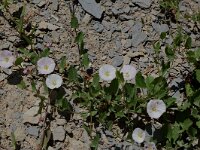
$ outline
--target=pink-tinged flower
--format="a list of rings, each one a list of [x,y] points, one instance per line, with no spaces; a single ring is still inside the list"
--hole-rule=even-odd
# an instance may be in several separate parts
[[[53,72],[55,68],[55,63],[53,59],[48,57],[42,57],[44,58],[40,58],[37,62],[37,67],[39,74],[49,74]]]
[[[120,72],[123,74],[124,80],[131,80],[135,78],[137,72],[136,68],[130,65],[124,65],[121,70]]]
[[[7,68],[11,67],[14,63],[16,59],[15,56],[12,55],[12,52],[11,52],[7,50],[3,50],[5,51],[1,51],[0,54],[0,66],[3,68]]]
[[[145,132],[145,131],[139,128],[135,128],[132,134],[132,137],[134,141],[140,144],[141,143],[144,141],[146,133]]]
[[[48,75],[48,77],[46,79],[46,84],[48,88],[53,89],[58,88],[62,85],[63,81],[61,76],[56,74],[50,74],[52,75]]]
[[[106,64],[102,66],[101,66],[99,70],[99,75],[102,80],[109,81],[113,80],[116,76],[116,68],[111,65]]]
[[[150,100],[147,104],[147,111],[148,115],[152,118],[158,119],[165,111],[166,113],[166,107],[165,103],[161,100],[153,99],[155,100]]]
[[[149,143],[145,143],[144,148],[144,150],[157,150],[157,149],[154,142],[147,142]]]

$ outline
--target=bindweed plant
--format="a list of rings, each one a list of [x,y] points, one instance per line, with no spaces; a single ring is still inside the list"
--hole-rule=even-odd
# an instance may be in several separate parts
[[[31,89],[40,100],[38,113],[46,113],[43,119],[44,129],[41,135],[41,141],[37,149],[47,149],[51,136],[49,115],[53,116],[56,112],[68,119],[75,113],[80,113],[84,121],[83,126],[91,137],[92,141],[91,147],[97,149],[100,138],[100,134],[92,134],[97,127],[114,131],[114,127],[119,127],[123,133],[122,137],[116,133],[116,137],[134,142],[145,149],[195,149],[199,148],[200,119],[199,114],[200,100],[200,49],[190,50],[192,41],[191,37],[185,35],[180,28],[177,33],[173,38],[173,42],[170,46],[166,44],[167,33],[161,33],[160,38],[153,46],[155,51],[154,62],[156,65],[156,76],[151,74],[143,75],[141,70],[137,70],[133,65],[124,65],[120,69],[108,64],[101,65],[95,72],[91,71],[90,64],[87,52],[84,47],[84,33],[78,30],[78,22],[74,13],[72,13],[71,22],[71,27],[75,33],[75,41],[79,50],[80,60],[80,64],[76,65],[68,65],[65,56],[58,60],[51,54],[49,49],[45,49],[37,52],[23,48],[19,48],[17,56],[7,50],[0,52],[0,66],[3,68],[10,68],[15,64],[15,69],[22,72],[21,76],[28,78],[30,82]],[[181,52],[182,47],[182,52],[187,54],[188,61],[193,64],[195,69],[188,76],[185,81],[185,87],[184,91],[185,97],[183,102],[178,106],[176,98],[172,97],[171,90],[169,84],[169,74],[176,60],[176,55]],[[28,84],[22,81],[17,86],[28,90]],[[80,112],[75,112],[72,106],[72,104],[82,108]],[[65,89],[69,89],[73,94],[67,97]]]

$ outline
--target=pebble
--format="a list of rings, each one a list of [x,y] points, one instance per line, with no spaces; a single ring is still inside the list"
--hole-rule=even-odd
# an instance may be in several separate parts
[[[35,46],[35,48],[39,50],[43,50],[44,49],[44,45],[40,43],[37,43]]]
[[[160,33],[169,31],[169,28],[167,24],[161,24],[161,25],[157,23],[152,23],[153,28],[158,32]]]
[[[47,29],[51,31],[59,29],[60,27],[44,21],[41,21],[38,26],[38,29],[42,30],[46,30]]]
[[[102,15],[103,11],[98,3],[97,4],[95,0],[78,0],[81,5],[86,12],[87,12],[96,18],[100,19]]]
[[[132,37],[132,46],[136,47],[141,43],[144,41],[145,41],[145,40],[147,37],[148,36],[144,33],[140,31],[135,31],[137,32],[133,32]]]
[[[29,128],[28,126],[27,132],[28,134],[34,136],[34,137],[38,137],[39,133],[39,128],[35,126],[30,126]]]
[[[141,7],[142,8],[149,8],[151,6],[152,0],[132,0],[132,4],[133,3]]]
[[[51,9],[55,11],[58,11],[59,5],[58,1],[59,2],[58,0],[53,0],[51,5],[50,6]]]
[[[93,27],[96,32],[100,33],[104,30],[104,26],[101,24],[97,22],[96,22]]]
[[[112,65],[116,67],[118,67],[122,65],[123,63],[123,56],[121,56],[117,54],[114,58],[113,56],[112,63]]]
[[[67,123],[66,119],[56,119],[56,124],[59,125],[65,125]]]
[[[65,135],[66,131],[64,130],[63,126],[59,126],[55,128],[52,133],[53,133],[53,140],[56,141],[63,141],[65,139]]]
[[[40,1],[37,5],[37,6],[41,8],[45,6],[46,3],[45,0]]]
[[[39,113],[37,116],[37,113],[39,109],[39,108],[40,107],[36,106],[31,108],[23,114],[23,123],[25,123],[38,124],[41,117]]]
[[[16,141],[22,141],[26,138],[25,129],[23,127],[19,126],[19,128],[18,126],[14,132],[15,137]]]

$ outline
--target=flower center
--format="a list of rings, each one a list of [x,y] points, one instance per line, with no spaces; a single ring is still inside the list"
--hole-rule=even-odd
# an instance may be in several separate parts
[[[9,60],[8,56],[7,58],[6,56],[4,59],[5,62],[8,62]]]
[[[157,109],[156,105],[153,105],[152,107],[152,111],[156,112],[157,110]]]
[[[48,70],[49,68],[48,64],[47,66],[46,64],[44,67],[45,70]]]
[[[138,137],[141,138],[143,137],[143,132],[141,131],[138,132]]]
[[[52,83],[53,86],[56,86],[56,80],[53,80]]]
[[[131,77],[130,76],[128,72],[127,72],[123,74],[125,75],[124,76],[127,78]]]
[[[110,76],[110,72],[108,71],[107,71],[103,74],[108,77]]]

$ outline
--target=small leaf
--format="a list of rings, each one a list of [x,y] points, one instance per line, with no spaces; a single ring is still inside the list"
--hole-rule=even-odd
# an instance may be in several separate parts
[[[168,70],[170,67],[170,62],[165,63],[163,59],[161,63],[162,69],[161,67],[162,75],[165,75]]]
[[[37,91],[36,85],[34,81],[31,82],[32,91],[35,92]]]
[[[117,79],[113,79],[115,80],[112,80],[109,88],[109,93],[115,95],[117,94],[119,87],[119,83]]]
[[[166,46],[165,51],[165,53],[169,59],[173,59],[174,57],[174,53],[173,49],[169,46]]]
[[[192,38],[190,37],[188,37],[186,41],[185,46],[186,49],[190,49],[192,44]]]
[[[160,42],[156,42],[153,46],[154,49],[156,54],[158,54],[160,50],[161,47]]]
[[[17,148],[17,144],[16,139],[14,133],[15,132],[11,132],[11,139],[13,147],[14,150],[18,149]]]
[[[199,83],[200,83],[200,69],[196,69],[195,71],[196,75],[196,78]]]
[[[82,55],[82,64],[86,69],[88,67],[90,62],[88,57],[88,53],[86,53]]]
[[[77,81],[78,77],[77,70],[72,66],[71,66],[68,71],[68,77],[70,81]]]
[[[26,87],[26,85],[24,81],[22,79],[21,81],[17,86],[22,89],[25,89]]]
[[[75,39],[75,43],[76,42],[80,45],[83,41],[84,37],[84,33],[83,32],[79,32],[76,37]]]
[[[116,76],[120,83],[124,83],[124,79],[123,74],[118,71],[116,71]]]
[[[23,63],[23,58],[22,57],[18,57],[15,62],[15,64],[16,66],[21,65],[22,61]]]
[[[188,83],[185,84],[186,92],[187,97],[188,97],[192,96],[194,92],[190,84]]]
[[[78,20],[76,16],[74,15],[72,15],[71,22],[70,21],[71,27],[71,28],[75,28],[74,29],[78,28]]]
[[[197,121],[196,124],[199,129],[200,129],[200,121]]]
[[[162,40],[166,38],[166,32],[162,32],[160,36],[160,37]]]
[[[96,150],[98,149],[99,139],[100,141],[100,135],[98,133],[94,138],[91,144],[91,147],[95,149]]]
[[[181,125],[184,131],[188,130],[188,129],[193,123],[193,121],[188,118],[189,119],[185,119],[183,123],[181,123]]]
[[[52,130],[48,129],[44,132],[46,132],[46,134],[44,138],[42,149],[46,150],[50,139],[51,137],[51,131]]]
[[[93,80],[92,83],[93,87],[98,87],[99,85],[100,78],[98,74],[96,74],[93,76]]]
[[[61,60],[58,66],[59,68],[59,72],[62,73],[64,72],[66,65],[66,56],[63,56],[61,59]]]
[[[138,72],[136,75],[135,79],[136,81],[136,85],[141,88],[145,88],[146,86],[145,80],[141,73],[142,72]]]
[[[45,49],[40,53],[40,57],[45,57],[49,56],[50,52],[50,50],[51,49],[47,48]]]

